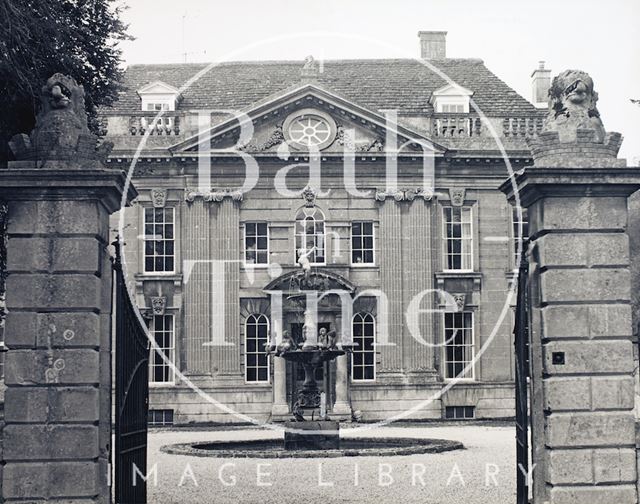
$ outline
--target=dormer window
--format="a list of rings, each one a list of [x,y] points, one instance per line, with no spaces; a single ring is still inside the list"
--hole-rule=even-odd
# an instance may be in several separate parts
[[[468,112],[468,104],[465,108],[465,104],[459,103],[461,104],[451,103],[438,103],[438,112],[443,113],[463,113]]]
[[[174,111],[180,96],[179,90],[161,81],[156,81],[140,88],[137,92],[141,99],[141,110],[157,112],[164,111]]]
[[[469,112],[469,106],[470,98],[474,93],[466,88],[449,84],[433,92],[429,102],[433,105],[435,113],[465,114]]]
[[[148,102],[150,103],[146,103],[146,110],[149,111],[159,111],[163,110],[167,111],[170,110],[170,104],[168,103],[158,103]]]

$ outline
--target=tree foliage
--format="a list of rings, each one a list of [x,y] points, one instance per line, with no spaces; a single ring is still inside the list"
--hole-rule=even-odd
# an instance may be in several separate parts
[[[85,99],[90,128],[100,134],[97,113],[98,107],[111,105],[117,98],[122,76],[120,41],[132,39],[126,32],[127,26],[119,19],[125,7],[113,0],[0,0],[0,141],[6,146],[6,140],[16,133],[28,133],[34,126],[39,100],[40,89],[48,77],[57,72],[72,76],[85,90]],[[4,156],[0,146],[0,162]]]

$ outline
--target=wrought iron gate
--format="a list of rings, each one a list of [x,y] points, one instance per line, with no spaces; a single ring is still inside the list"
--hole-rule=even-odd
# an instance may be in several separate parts
[[[527,287],[528,289],[528,259],[522,254],[521,263],[519,268],[516,315],[514,328],[515,350],[516,420],[517,480],[517,504],[528,504],[529,490],[528,486],[529,464],[529,413],[528,388],[529,366],[529,317]]]
[[[116,242],[116,257],[114,263],[115,306],[116,354],[115,447],[115,504],[146,504],[146,483],[142,476],[146,477],[147,454],[149,344],[145,329],[140,323],[127,289],[123,273],[119,247]]]

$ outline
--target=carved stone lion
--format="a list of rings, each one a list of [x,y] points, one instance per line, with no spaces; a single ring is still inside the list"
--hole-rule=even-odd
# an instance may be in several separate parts
[[[100,148],[96,150],[97,138],[88,129],[84,98],[85,94],[83,86],[78,84],[73,78],[57,72],[47,80],[41,91],[41,109],[36,118],[36,125],[30,136],[22,134],[14,136],[9,143],[17,159],[37,159],[41,160],[68,159],[75,159],[79,158],[105,160],[112,144],[106,141]]]
[[[595,130],[594,141],[603,143],[605,136],[605,130],[596,106],[598,95],[595,91],[593,81],[587,73],[577,70],[566,70],[554,78],[549,91],[549,113],[545,121],[543,131],[557,131],[562,142],[571,141],[576,141],[578,129]]]

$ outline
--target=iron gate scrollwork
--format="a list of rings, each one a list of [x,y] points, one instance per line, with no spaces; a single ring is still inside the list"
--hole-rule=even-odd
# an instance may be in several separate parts
[[[515,357],[516,413],[517,489],[517,504],[528,504],[529,490],[528,484],[529,468],[529,407],[528,392],[529,362],[529,331],[528,282],[529,267],[527,258],[523,252],[521,259],[518,275],[517,302],[514,330]],[[527,249],[523,245],[523,250]]]
[[[141,324],[126,286],[118,243],[115,242],[116,254],[114,263],[116,352],[115,451],[115,504],[145,504],[147,496],[146,483],[142,476],[146,477],[147,459],[148,401],[149,345],[145,327]]]

